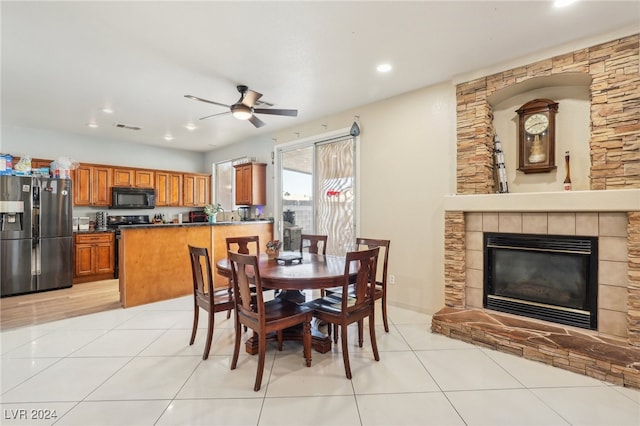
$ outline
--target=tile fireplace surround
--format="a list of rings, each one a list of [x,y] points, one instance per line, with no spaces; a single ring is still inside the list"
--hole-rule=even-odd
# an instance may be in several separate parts
[[[454,195],[445,198],[446,224],[445,247],[445,307],[433,316],[432,330],[450,337],[531,359],[621,385],[640,388],[640,290],[636,268],[640,246],[640,189],[608,191],[585,191],[518,194]],[[599,242],[598,271],[598,330],[587,330],[483,309],[483,232],[500,232],[551,235],[572,235],[597,236]]]

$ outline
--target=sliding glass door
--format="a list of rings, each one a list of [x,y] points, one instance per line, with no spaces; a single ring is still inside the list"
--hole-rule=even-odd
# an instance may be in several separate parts
[[[349,136],[326,141],[314,142],[278,149],[278,173],[280,177],[279,203],[280,207],[279,229],[285,250],[298,250],[300,242],[300,234],[323,234],[328,236],[327,254],[342,255],[354,248],[355,234],[355,139]]]

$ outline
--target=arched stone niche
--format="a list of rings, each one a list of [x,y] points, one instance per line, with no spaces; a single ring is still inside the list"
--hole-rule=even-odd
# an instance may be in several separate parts
[[[619,39],[460,84],[456,88],[457,110],[457,194],[486,194],[495,192],[494,168],[493,163],[494,108],[507,108],[502,103],[521,95],[529,97],[548,90],[566,97],[565,102],[571,111],[571,107],[579,111],[584,109],[584,101],[573,82],[582,80],[579,74],[589,78],[589,120],[590,136],[588,140],[589,162],[584,161],[584,151],[576,148],[576,178],[582,179],[585,172],[579,169],[588,167],[588,190],[640,188],[640,121],[638,114],[640,107],[640,42],[640,33]],[[538,187],[554,186],[560,178],[564,179],[559,170],[551,177],[535,177],[531,175],[516,177],[513,186],[523,190],[539,191]],[[580,120],[577,116],[574,124],[581,129]],[[557,87],[554,79],[557,75],[561,85]],[[508,123],[503,131],[509,135]],[[563,165],[565,161],[555,161],[559,165]],[[561,148],[556,148],[557,155]]]
[[[493,129],[500,139],[503,149],[510,192],[539,192],[558,191],[563,189],[563,183],[566,176],[565,152],[569,150],[572,186],[574,190],[589,190],[590,152],[589,144],[590,134],[590,94],[591,76],[583,73],[566,73],[547,76],[537,77],[506,87],[491,94],[487,100],[493,114]],[[556,117],[555,157],[556,169],[546,173],[539,173],[527,175],[517,170],[518,164],[518,116],[515,111],[528,101],[541,98],[552,99],[560,105]]]

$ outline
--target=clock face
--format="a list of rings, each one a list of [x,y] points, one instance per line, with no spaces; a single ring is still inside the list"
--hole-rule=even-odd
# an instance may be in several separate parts
[[[549,125],[549,120],[547,116],[543,114],[534,114],[527,118],[524,124],[524,128],[527,133],[535,135],[543,133],[547,129]]]

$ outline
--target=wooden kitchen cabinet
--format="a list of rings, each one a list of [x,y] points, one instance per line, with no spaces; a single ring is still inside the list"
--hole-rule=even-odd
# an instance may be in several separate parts
[[[40,159],[32,159],[31,163],[32,171],[33,169],[46,168],[50,168],[50,167],[52,160]]]
[[[74,234],[74,272],[73,283],[87,282],[113,278],[115,268],[114,233],[110,232],[104,232],[100,233],[78,233]]]
[[[266,205],[266,163],[246,163],[233,166],[235,167],[235,205]]]
[[[150,170],[121,168],[113,168],[113,186],[135,187],[150,188],[154,188],[154,171]]]
[[[84,165],[80,165],[79,167],[72,171],[74,203],[75,206],[110,206],[111,202],[111,183],[112,169],[108,167]]]
[[[134,169],[114,168],[112,174],[113,178],[112,182],[112,186],[120,186],[129,187],[133,186],[134,178]]]
[[[155,176],[156,206],[178,206],[182,205],[183,175],[179,173],[166,172],[162,171],[156,171]]]
[[[135,170],[134,179],[134,186],[144,188],[154,188],[155,181],[155,172],[151,170]]]
[[[211,178],[209,175],[199,174],[183,174],[183,205],[193,207],[204,207],[205,205],[210,203],[211,195]]]

